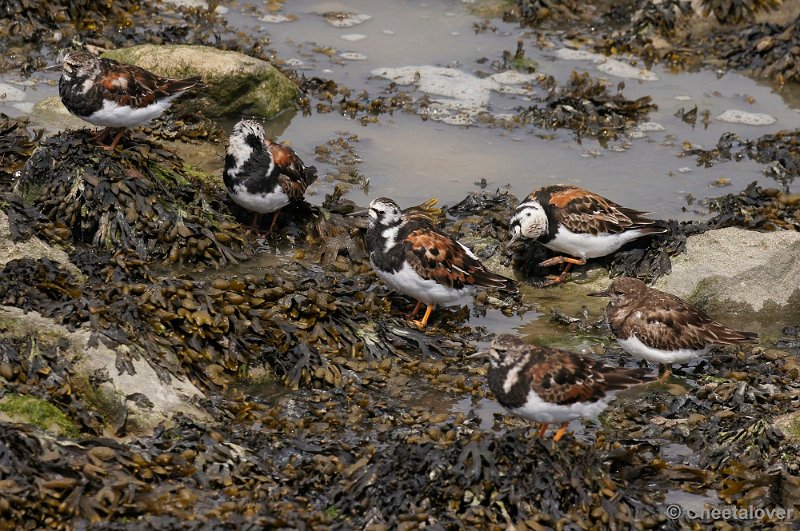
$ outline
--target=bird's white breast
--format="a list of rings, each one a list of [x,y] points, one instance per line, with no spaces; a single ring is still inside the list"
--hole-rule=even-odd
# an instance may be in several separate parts
[[[611,392],[597,402],[578,402],[567,405],[554,404],[542,400],[536,392],[530,390],[526,402],[523,406],[510,410],[515,414],[530,420],[541,423],[564,423],[582,417],[592,418],[597,416],[606,408],[613,397]]]
[[[643,359],[652,363],[661,363],[665,364],[682,363],[706,354],[710,350],[710,346],[701,350],[681,349],[671,351],[656,349],[645,344],[634,335],[632,335],[627,339],[621,339],[617,338],[617,341],[624,350],[634,356]]]
[[[91,124],[99,126],[120,128],[133,127],[148,122],[163,113],[170,105],[173,98],[178,96],[176,95],[155,102],[148,106],[143,108],[136,108],[120,105],[113,101],[109,100],[103,100],[103,104],[101,108],[90,116],[80,117]]]
[[[577,257],[588,258],[595,258],[605,256],[615,251],[628,242],[644,235],[641,230],[631,230],[616,234],[602,233],[595,235],[572,232],[560,225],[553,239],[543,244],[548,248]]]
[[[247,191],[246,185],[241,184],[237,184],[228,192],[233,201],[244,208],[261,214],[272,213],[289,204],[290,199],[277,184],[275,188],[272,192],[264,194],[253,194]]]
[[[445,286],[432,279],[426,279],[420,276],[408,263],[404,263],[401,269],[393,273],[380,270],[373,262],[373,267],[380,278],[391,288],[426,304],[437,304],[446,305],[458,302],[472,295],[474,289],[471,285],[460,289],[456,289]]]

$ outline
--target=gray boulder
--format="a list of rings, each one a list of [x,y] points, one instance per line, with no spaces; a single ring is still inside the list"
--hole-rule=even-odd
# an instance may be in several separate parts
[[[659,279],[653,287],[674,294],[701,306],[710,312],[719,314],[730,311],[746,311],[779,310],[785,307],[800,307],[800,233],[791,231],[759,232],[736,228],[727,228],[706,232],[688,239],[686,252],[672,259],[672,273]]]

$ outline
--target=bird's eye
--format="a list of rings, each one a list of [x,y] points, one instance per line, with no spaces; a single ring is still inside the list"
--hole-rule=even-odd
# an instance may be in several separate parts
[[[530,212],[526,212],[526,217],[530,217],[532,214]]]

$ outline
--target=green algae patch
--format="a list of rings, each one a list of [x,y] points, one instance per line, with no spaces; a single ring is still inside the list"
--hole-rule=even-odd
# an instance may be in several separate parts
[[[0,412],[4,413],[16,421],[28,423],[54,434],[67,436],[73,438],[77,437],[79,433],[76,427],[63,412],[48,402],[36,397],[22,395],[10,394],[0,399]]]
[[[134,64],[165,77],[176,78],[200,76],[206,87],[188,92],[196,97],[178,100],[184,108],[201,110],[206,116],[215,117],[249,114],[269,118],[295,106],[299,92],[296,85],[268,62],[237,52],[220,50],[204,46],[180,45],[139,45],[107,52],[103,56],[125,63]]]

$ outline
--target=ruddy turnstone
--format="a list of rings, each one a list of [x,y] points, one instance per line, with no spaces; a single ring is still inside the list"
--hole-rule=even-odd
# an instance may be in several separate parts
[[[93,137],[100,143],[113,129],[119,129],[111,144],[103,148],[111,150],[116,147],[126,128],[133,127],[156,118],[170,106],[172,100],[191,88],[201,85],[201,78],[170,79],[159,76],[135,65],[123,64],[111,59],[100,58],[86,51],[79,50],[70,52],[64,57],[62,74],[59,81],[59,94],[64,105],[73,114],[91,124],[106,127]]]
[[[511,237],[510,244],[519,239],[533,239],[548,248],[571,256],[557,256],[539,263],[543,267],[566,264],[559,276],[550,276],[545,286],[564,282],[572,265],[584,265],[587,259],[609,255],[628,242],[646,235],[665,232],[665,228],[655,226],[655,221],[645,217],[647,213],[623,207],[595,193],[570,185],[548,185],[533,191],[518,207],[510,219],[509,226]]]
[[[491,365],[488,375],[489,386],[499,403],[514,414],[542,424],[538,435],[543,437],[550,423],[562,424],[554,437],[555,442],[563,436],[570,421],[582,417],[596,417],[606,408],[617,392],[654,379],[647,369],[614,367],[605,364],[601,361],[563,350],[527,344],[514,335],[504,334],[493,340],[487,351],[470,357],[480,357],[488,355]]]
[[[432,311],[437,304],[446,305],[455,303],[471,295],[477,287],[495,288],[506,291],[517,291],[516,282],[487,270],[475,255],[467,248],[448,235],[434,227],[426,217],[404,215],[399,207],[393,200],[381,197],[372,201],[368,208],[369,224],[366,236],[367,251],[373,268],[387,286],[414,298],[418,303],[408,318],[412,320],[424,303],[427,307],[423,319],[411,322],[421,330],[425,328]]]
[[[317,169],[312,166],[306,166],[295,152],[290,148],[266,138],[264,130],[260,123],[253,120],[242,120],[234,126],[227,148],[223,178],[228,193],[234,202],[246,209],[256,213],[255,226],[261,214],[274,213],[268,233],[272,232],[281,208],[294,201],[302,201],[307,187],[317,179]]]
[[[610,297],[607,309],[607,318],[611,331],[622,348],[631,355],[665,367],[661,382],[671,374],[669,365],[688,361],[705,354],[714,346],[731,345],[742,343],[757,343],[759,336],[755,333],[735,330],[728,328],[714,320],[701,310],[673,295],[649,287],[643,282],[635,278],[621,277],[613,280],[608,289],[588,294],[594,296]]]

